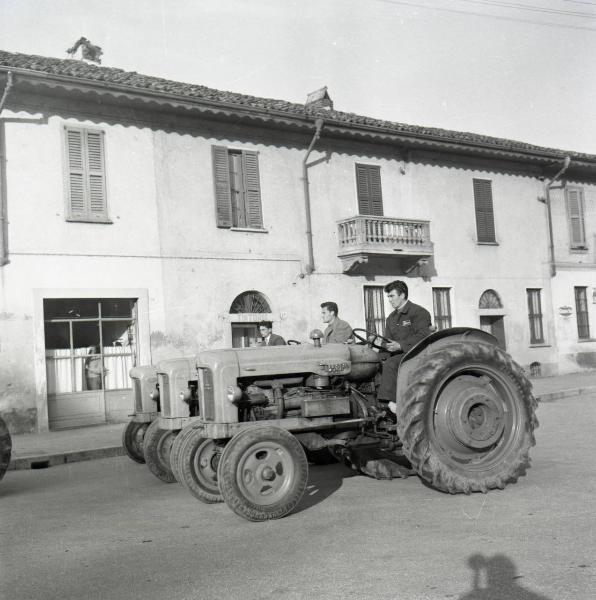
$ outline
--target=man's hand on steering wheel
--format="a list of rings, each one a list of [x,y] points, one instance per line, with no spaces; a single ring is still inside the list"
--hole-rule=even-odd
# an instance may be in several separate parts
[[[399,343],[374,332],[358,328],[353,330],[353,334],[360,342],[365,344],[372,348],[393,352],[397,351],[401,349]],[[363,332],[366,336],[361,335],[359,332]]]

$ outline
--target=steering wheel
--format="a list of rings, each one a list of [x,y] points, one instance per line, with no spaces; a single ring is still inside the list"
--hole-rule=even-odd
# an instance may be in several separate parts
[[[363,343],[373,348],[380,350],[387,350],[387,348],[381,344],[377,343],[377,339],[386,344],[394,341],[374,332],[359,328],[357,328],[352,330],[353,335],[359,340]],[[363,332],[366,336],[361,335],[356,332]]]
[[[301,345],[301,342],[297,340],[293,339],[289,339],[288,341],[287,339],[287,345]]]

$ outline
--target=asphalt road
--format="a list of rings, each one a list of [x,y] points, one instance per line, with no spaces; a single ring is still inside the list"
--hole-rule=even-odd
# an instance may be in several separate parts
[[[516,484],[486,495],[452,496],[432,490],[414,476],[406,480],[378,481],[354,475],[344,466],[312,467],[307,493],[295,513],[278,521],[251,524],[232,513],[225,504],[203,505],[177,484],[164,484],[152,476],[146,467],[120,457],[30,471],[9,471],[0,485],[0,598],[8,600],[65,599],[174,599],[420,599],[587,600],[596,597],[596,435],[596,396],[583,396],[540,405],[538,415],[541,423],[532,455],[534,467]]]

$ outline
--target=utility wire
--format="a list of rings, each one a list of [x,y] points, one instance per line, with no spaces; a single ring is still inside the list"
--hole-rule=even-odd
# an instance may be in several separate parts
[[[570,11],[543,7],[539,7],[513,2],[505,2],[494,0],[459,0],[457,1],[475,4],[505,8],[511,8],[533,12],[552,14],[575,17],[596,19],[596,15],[593,13]]]
[[[558,23],[535,21],[527,19],[522,19],[498,15],[474,12],[456,9],[452,9],[398,0],[376,0],[379,2],[395,5],[399,5],[451,13],[469,16],[473,16],[520,23],[557,28],[569,29],[596,32],[596,28],[562,24]]]

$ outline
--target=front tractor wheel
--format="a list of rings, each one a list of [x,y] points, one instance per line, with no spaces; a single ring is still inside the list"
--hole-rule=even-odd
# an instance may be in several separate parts
[[[1,417],[0,420],[0,479],[2,479],[8,468],[11,458],[12,446],[11,437],[5,422]]]
[[[145,460],[143,450],[143,446],[144,436],[149,425],[149,422],[140,422],[130,421],[125,429],[124,429],[122,437],[122,443],[126,453],[133,461],[144,464]]]
[[[506,353],[494,345],[478,342],[462,342],[442,347],[436,352],[421,358],[421,364],[410,374],[409,383],[403,398],[398,398],[397,407],[398,431],[405,455],[422,478],[435,488],[451,493],[485,492],[515,482],[529,467],[529,448],[534,445],[534,430],[538,425],[535,414],[536,402],[531,392],[531,385],[521,369]]]
[[[291,512],[299,502],[306,487],[308,475],[308,463],[302,446],[294,436],[285,430],[276,427],[264,426],[243,431],[230,440],[224,450],[219,463],[218,474],[219,487],[223,498],[230,508],[239,515],[251,521],[261,521],[280,518]]]
[[[212,439],[201,437],[201,429],[194,429],[192,433],[186,433],[178,453],[175,473],[180,477],[179,482],[190,491],[193,496],[206,503],[217,503],[223,500],[219,489],[217,475],[218,465],[221,454],[221,450],[216,445]]]
[[[145,461],[150,471],[159,479],[167,483],[172,483],[176,481],[170,465],[170,456],[172,445],[178,431],[162,429],[159,426],[159,420],[155,420],[150,424],[145,433],[143,444],[143,450]]]

